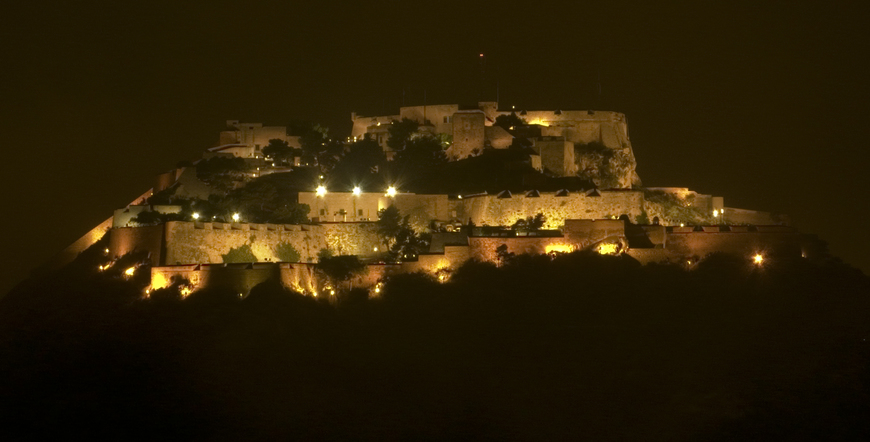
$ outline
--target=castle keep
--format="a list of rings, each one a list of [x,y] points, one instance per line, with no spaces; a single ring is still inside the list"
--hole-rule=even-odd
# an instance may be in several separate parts
[[[586,250],[604,254],[625,254],[642,263],[671,263],[690,267],[714,252],[744,256],[811,256],[806,237],[788,225],[788,218],[767,213],[727,207],[722,197],[700,194],[685,188],[641,187],[624,114],[614,112],[558,110],[549,111],[499,110],[496,102],[480,102],[476,106],[442,105],[401,107],[398,114],[382,116],[351,115],[352,131],[348,144],[366,137],[376,142],[390,160],[395,154],[388,145],[391,124],[409,120],[417,122],[419,136],[450,136],[444,151],[449,161],[467,161],[488,152],[516,148],[518,142],[539,174],[556,179],[586,177],[591,186],[541,190],[532,185],[493,192],[418,194],[395,189],[328,189],[325,184],[297,191],[288,203],[306,207],[308,222],[297,224],[247,222],[237,213],[231,219],[203,219],[179,205],[146,203],[154,193],[170,191],[176,198],[206,200],[217,190],[198,178],[196,163],[159,175],[155,186],[63,251],[66,262],[108,233],[108,255],[116,257],[135,252],[144,254],[151,265],[152,288],[166,287],[182,278],[196,288],[218,283],[236,288],[242,294],[264,280],[278,280],[297,291],[314,295],[335,289],[317,270],[318,256],[326,250],[333,255],[355,255],[368,264],[368,271],[348,282],[356,287],[378,288],[381,281],[393,274],[422,271],[444,280],[467,260],[497,262],[513,254],[551,254]],[[299,137],[289,136],[285,127],[230,121],[217,146],[206,151],[204,157],[243,158],[257,167],[236,188],[264,175],[294,171],[300,165],[273,166],[261,149],[276,139],[298,149]],[[379,233],[377,219],[387,208],[395,208],[411,230],[427,238],[425,249],[400,257],[397,262],[385,263],[389,240]],[[152,225],[140,224],[142,213],[174,217]],[[518,127],[494,124],[502,116],[523,123]],[[522,229],[526,220],[539,216],[540,226]]]

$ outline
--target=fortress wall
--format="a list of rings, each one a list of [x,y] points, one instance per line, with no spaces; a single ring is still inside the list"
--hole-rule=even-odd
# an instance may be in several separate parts
[[[153,266],[157,266],[163,264],[163,251],[164,229],[164,225],[155,225],[157,226],[134,227],[122,227],[112,228],[109,232],[109,242],[110,256],[119,257],[134,252],[147,251],[150,255],[150,259]]]
[[[671,261],[671,256],[667,250],[663,249],[629,249],[626,253],[644,265],[651,263],[663,263]]]
[[[677,258],[702,257],[715,252],[720,252],[749,257],[759,253],[767,255],[779,255],[783,254],[797,256],[801,255],[800,236],[795,230],[776,232],[706,232],[674,233],[668,234],[667,245],[667,250],[671,256]]]
[[[469,156],[482,152],[485,141],[485,117],[483,112],[479,111],[462,111],[454,114],[453,119],[453,145],[448,149],[447,153],[450,158],[457,159],[463,159]]]
[[[367,220],[376,221],[378,217],[378,211],[386,207],[384,194],[377,192],[365,192],[357,196],[350,192],[328,192],[322,196],[317,196],[315,192],[298,192],[298,203],[310,205],[309,218],[330,222],[345,221],[362,221]],[[346,216],[338,215],[342,209],[346,212]]]
[[[599,219],[595,220],[583,219],[566,220],[563,231],[566,241],[578,250],[584,249],[608,238],[625,236],[625,221],[619,220]]]
[[[565,136],[567,140],[575,143],[582,144],[593,142],[600,142],[611,148],[630,147],[627,125],[624,114],[605,111],[588,111],[583,110],[575,111],[562,111],[558,116],[553,110],[547,111],[526,111],[526,115],[519,115],[530,124],[538,124],[550,127],[545,133],[554,136]],[[499,114],[509,114],[509,112],[502,112]]]
[[[174,221],[167,223],[166,251],[165,264],[184,263],[223,263],[222,256],[233,248],[248,245],[258,261],[281,261],[274,250],[280,243],[288,243],[300,253],[300,260],[313,260],[320,249],[327,247],[326,239],[321,228],[317,226],[309,226],[274,224],[222,223],[207,223]]]
[[[234,248],[248,245],[258,262],[267,261],[277,262],[282,261],[275,250],[280,243],[288,243],[300,254],[300,261],[313,262],[321,249],[328,248],[337,254],[368,256],[373,255],[372,247],[379,243],[375,223],[330,223],[319,225],[298,225],[231,223],[207,223],[174,221],[167,223],[165,263],[222,263],[224,255]]]
[[[520,254],[542,254],[554,252],[570,252],[575,249],[564,237],[469,237],[469,247],[470,258],[482,261],[498,262],[498,258],[496,250],[500,245],[506,245],[509,253]]]
[[[735,224],[741,224],[764,225],[778,224],[783,221],[774,217],[771,213],[767,212],[733,208],[725,208],[724,220],[728,223]]]
[[[372,249],[380,243],[380,239],[377,233],[377,225],[373,222],[362,222],[358,223],[325,223],[319,226],[320,232],[328,248],[338,255],[356,255],[362,257],[372,256],[375,252]]]
[[[449,104],[445,105],[410,106],[400,108],[400,119],[410,119],[422,124],[428,119],[434,126],[437,133],[452,133],[452,118],[454,113],[458,111],[459,106],[455,104]],[[443,121],[448,116],[448,122]]]
[[[552,193],[541,193],[539,197],[527,197],[521,194],[514,195],[510,198],[499,198],[494,195],[480,196],[451,201],[452,206],[451,213],[456,212],[455,217],[465,223],[470,218],[476,225],[509,226],[519,219],[543,213],[547,219],[544,228],[555,229],[564,224],[566,220],[597,219],[625,214],[630,216],[632,220],[643,212],[643,194],[639,191],[600,191],[601,197],[587,196],[582,193],[571,193],[567,196],[559,197]]]
[[[414,229],[419,232],[428,229],[431,220],[435,219],[445,221],[449,219],[449,206],[447,194],[435,195],[405,194],[398,194],[393,199],[385,198],[384,205],[395,205],[399,212],[403,217],[409,215],[409,222]],[[377,221],[377,216],[373,219]]]
[[[51,261],[50,267],[58,268],[72,261],[82,252],[97,242],[111,229],[114,217],[110,217],[99,224],[64,249],[55,257]]]
[[[245,264],[230,265],[226,266],[213,264],[201,266],[201,279],[204,287],[214,287],[229,288],[244,296],[248,295],[252,288],[261,283],[272,280],[281,281],[281,270],[278,263],[262,263],[256,264],[250,267]]]
[[[397,208],[402,216],[410,216],[409,221],[416,231],[421,231],[429,227],[430,221],[434,219],[443,220],[448,220],[448,195],[427,195],[408,193],[400,193],[393,197],[387,197],[384,193],[374,192],[367,192],[356,196],[349,192],[329,192],[323,196],[319,197],[313,192],[299,192],[298,197],[299,204],[308,204],[311,209],[309,216],[322,222],[357,221],[377,221],[379,211],[393,205]],[[335,215],[341,210],[347,212],[346,216]]]
[[[401,121],[401,115],[373,116],[361,116],[354,113],[351,115],[353,124],[351,136],[362,138],[368,131],[369,126],[375,126],[379,121],[382,126],[391,124],[392,121]]]

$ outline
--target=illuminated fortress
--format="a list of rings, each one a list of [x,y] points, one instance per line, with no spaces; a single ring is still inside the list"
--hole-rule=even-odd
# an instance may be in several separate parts
[[[450,161],[463,161],[493,150],[509,149],[521,136],[531,148],[527,164],[552,177],[575,177],[594,167],[577,147],[593,143],[611,150],[603,167],[614,167],[615,185],[604,187],[591,176],[595,185],[585,189],[541,190],[534,188],[460,194],[416,194],[394,189],[330,189],[323,187],[298,192],[295,203],[308,206],[308,224],[249,223],[237,216],[224,222],[182,216],[180,206],[146,204],[148,196],[170,188],[178,195],[207,199],[213,190],[196,178],[196,164],[159,174],[156,186],[92,230],[65,250],[59,260],[66,263],[108,233],[107,254],[116,258],[135,251],[145,254],[151,266],[153,288],[162,288],[182,278],[195,288],[217,283],[231,286],[244,294],[259,282],[275,278],[294,290],[313,295],[335,290],[317,270],[317,255],[326,249],[334,255],[355,255],[368,265],[368,271],[347,282],[355,287],[367,287],[376,292],[381,282],[392,274],[423,271],[445,281],[456,268],[471,259],[498,263],[504,256],[588,251],[629,256],[642,263],[671,263],[690,267],[714,252],[745,256],[813,256],[813,239],[789,226],[788,217],[726,206],[722,197],[700,194],[685,188],[641,188],[624,114],[612,112],[588,111],[498,111],[496,103],[483,102],[471,107],[444,105],[401,107],[399,114],[384,116],[352,116],[352,131],[348,143],[367,137],[383,148],[388,159],[397,154],[388,148],[389,127],[397,121],[416,121],[421,133],[449,135],[452,140],[445,153]],[[256,161],[257,167],[251,178],[288,169],[270,166],[262,150],[274,138],[298,148],[300,138],[288,136],[285,127],[229,121],[229,129],[221,133],[219,146],[209,149],[203,157],[222,156]],[[394,206],[416,232],[428,235],[428,249],[385,264],[385,242],[376,225],[380,212]],[[153,225],[137,225],[135,216],[144,212],[176,213],[182,218]],[[544,224],[534,229],[512,229],[518,221],[541,214]],[[495,125],[501,115],[525,120],[522,129]],[[675,210],[691,210],[699,216],[690,223],[675,215]],[[237,262],[227,257],[244,248],[248,262]],[[291,168],[299,165],[298,157],[291,162]],[[294,250],[290,258],[281,250]]]

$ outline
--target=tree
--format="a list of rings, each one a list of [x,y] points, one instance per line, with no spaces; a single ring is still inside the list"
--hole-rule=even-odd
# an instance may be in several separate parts
[[[419,124],[413,120],[406,118],[399,122],[393,122],[388,129],[389,137],[387,144],[390,149],[397,152],[405,149],[406,145],[411,139],[413,134],[417,131]]]
[[[351,186],[364,181],[365,179],[381,169],[386,163],[386,157],[382,149],[375,141],[368,137],[363,138],[363,139],[351,144],[348,151],[338,162],[332,170],[331,178],[347,186]]]
[[[533,217],[523,218],[517,220],[511,227],[514,230],[524,232],[535,231],[539,230],[543,227],[546,222],[546,217],[541,213],[539,213]]]
[[[227,253],[222,255],[222,259],[224,263],[246,263],[257,262],[258,260],[254,254],[249,243],[235,248],[231,248]]]
[[[402,218],[397,208],[393,204],[385,209],[381,209],[378,214],[379,218],[376,223],[378,233],[383,239],[385,246],[390,247],[401,230]]]
[[[349,280],[356,275],[364,274],[367,270],[365,264],[361,262],[356,255],[340,255],[342,256],[328,257],[321,258],[318,263],[317,269],[327,276],[334,287]]]
[[[510,130],[515,127],[519,126],[523,126],[527,124],[525,120],[520,117],[516,115],[513,111],[510,115],[501,115],[496,118],[494,125],[502,127],[506,130]]]
[[[300,136],[300,144],[303,152],[302,161],[307,164],[316,164],[320,156],[326,149],[326,143],[329,138],[328,135],[329,128],[318,125],[312,125],[304,134]]]
[[[278,258],[283,262],[298,262],[300,257],[299,252],[288,242],[280,242],[275,248],[275,253]]]
[[[276,162],[285,163],[292,160],[294,153],[294,149],[290,147],[288,142],[277,139],[271,139],[266,147],[263,148],[263,154],[268,157],[272,157]]]
[[[405,148],[396,154],[395,163],[409,176],[424,176],[433,169],[447,162],[447,158],[440,139],[426,135],[414,137],[405,144]]]
[[[236,182],[244,181],[250,168],[242,158],[235,157],[231,158],[225,157],[214,157],[199,162],[196,167],[197,178],[209,185],[221,191],[229,191],[234,187]]]

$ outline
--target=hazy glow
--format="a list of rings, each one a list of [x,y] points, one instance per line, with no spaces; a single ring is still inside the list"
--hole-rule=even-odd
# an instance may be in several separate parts
[[[607,243],[609,244],[600,244],[598,248],[598,253],[604,255],[611,255],[616,254],[617,250],[617,245],[612,243]]]
[[[326,186],[321,185],[316,188],[316,196],[321,197],[326,195],[327,191],[325,187]]]
[[[128,276],[133,276],[135,272],[136,268],[135,267],[131,267],[127,269],[126,269],[124,273]]]
[[[536,119],[529,122],[530,125],[538,125],[548,127],[549,125],[539,118],[540,119]]]
[[[397,193],[397,191],[395,187],[394,186],[390,186],[387,190],[386,195],[389,197],[395,197]]]
[[[763,255],[759,254],[756,254],[753,259],[754,259],[754,261],[757,265],[761,265],[763,263],[764,259]]]
[[[353,195],[357,196],[361,195],[361,188],[358,186],[357,186],[353,188]]]
[[[238,222],[240,220],[240,216],[239,213],[234,213],[232,216],[232,218],[234,222]]]

